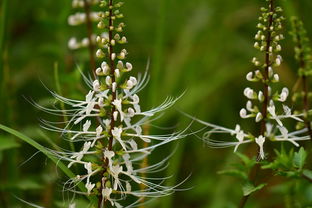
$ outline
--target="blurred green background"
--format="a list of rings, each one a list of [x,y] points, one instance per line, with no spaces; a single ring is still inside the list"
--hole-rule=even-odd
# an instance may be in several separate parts
[[[235,124],[242,121],[237,114],[246,101],[242,94],[243,89],[249,84],[245,80],[246,73],[253,68],[250,59],[258,53],[252,47],[260,5],[264,4],[264,0],[127,0],[123,11],[126,17],[126,33],[129,43],[126,47],[129,53],[129,59],[134,65],[134,73],[144,72],[148,59],[151,61],[150,73],[152,79],[147,87],[141,94],[141,103],[145,109],[157,105],[167,96],[177,96],[186,90],[185,96],[155,124],[161,126],[183,126],[191,121],[180,114],[179,110],[186,112],[206,121],[234,128]],[[21,131],[45,146],[51,147],[52,143],[61,144],[59,135],[41,130],[39,126],[39,118],[49,119],[49,116],[40,112],[27,102],[24,97],[31,98],[44,105],[51,102],[51,96],[41,82],[51,89],[57,90],[57,82],[61,87],[61,93],[67,97],[82,97],[86,90],[76,65],[87,71],[88,51],[83,49],[76,52],[70,51],[67,47],[68,39],[72,36],[84,37],[86,32],[84,26],[76,28],[67,25],[67,16],[73,13],[70,0],[33,0],[29,1],[11,0],[1,0],[0,27],[0,123]],[[218,175],[217,171],[221,170],[237,160],[231,149],[209,149],[196,137],[192,136],[159,151],[169,153],[178,147],[170,162],[169,175],[173,175],[169,182],[175,184],[191,174],[190,178],[181,188],[192,188],[155,201],[145,207],[214,208],[236,207],[242,194],[239,181],[230,177]],[[64,207],[62,196],[62,185],[66,179],[45,156],[29,145],[7,134],[0,132],[0,208],[29,207],[15,198],[13,195],[45,207]],[[274,185],[265,190],[252,196],[246,207],[284,207],[283,203],[288,197],[282,186]],[[282,42],[284,63],[278,70],[283,84],[291,88],[295,82],[297,66],[293,58],[293,46],[288,32],[288,21],[285,27],[286,40]],[[285,6],[285,15],[287,19],[296,12],[304,22],[309,35],[312,34],[312,25],[311,18],[312,0],[279,0],[280,5]],[[301,195],[311,200],[306,202],[304,207],[312,206],[312,185]],[[157,161],[164,154],[157,154],[149,159]],[[82,197],[79,207],[87,207]],[[151,132],[160,133],[158,129],[152,127]],[[193,131],[201,127],[192,125]],[[248,146],[240,147],[240,151],[244,151]],[[58,63],[58,72],[53,66]],[[58,73],[59,82],[55,81]],[[267,200],[269,196],[275,200]]]

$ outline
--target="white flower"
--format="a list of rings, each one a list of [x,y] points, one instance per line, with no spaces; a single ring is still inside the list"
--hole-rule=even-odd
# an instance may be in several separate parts
[[[107,75],[108,74],[110,69],[109,68],[108,64],[104,61],[103,61],[101,65],[101,68],[103,72],[103,74]]]
[[[119,127],[114,127],[113,131],[112,129],[112,134],[114,138],[118,141],[124,150],[127,151],[126,147],[124,143],[121,138],[121,135],[123,131],[121,127],[117,128]]]
[[[68,45],[69,49],[70,49],[74,50],[79,48],[80,46],[80,45],[77,41],[77,39],[73,37],[72,39],[71,37],[68,43]]]
[[[98,76],[102,75],[103,73],[102,68],[98,67],[100,68],[95,69],[97,70],[95,71]]]
[[[236,136],[237,141],[238,139],[238,143],[235,145],[234,152],[236,152],[240,144],[242,144],[245,137],[245,133],[241,130],[239,125],[237,124],[235,128],[235,131],[232,133],[230,134],[235,134]]]
[[[131,192],[132,188],[130,183],[127,181],[126,182],[126,190],[127,192]]]
[[[107,76],[105,80],[107,86],[110,86],[112,84],[112,80],[110,76]]]
[[[120,182],[119,178],[119,174],[122,172],[123,168],[122,166],[116,165],[114,167],[114,165],[110,168],[111,174],[114,178],[115,182],[114,180],[113,190],[117,190],[118,185]]]
[[[254,80],[253,76],[253,72],[249,72],[246,76],[246,79],[249,81],[253,81]]]
[[[279,75],[278,74],[274,74],[273,80],[274,82],[278,82],[279,80]]]
[[[102,123],[104,123],[106,128],[109,128],[111,123],[111,120],[110,119],[106,119],[102,121],[104,122]]]
[[[103,129],[101,125],[99,125],[96,129],[96,137],[100,137],[100,136],[103,131]]]
[[[263,118],[262,114],[260,113],[262,112],[258,112],[256,116],[256,117],[255,121],[258,122],[262,120]]]
[[[76,158],[76,160],[72,161],[68,164],[68,168],[70,168],[74,163],[79,162],[80,162],[83,157],[85,153],[87,153],[91,146],[91,142],[85,142],[83,147],[82,151],[74,153],[75,154],[71,157],[72,159]]]
[[[117,63],[116,68],[117,66],[117,68],[122,70],[124,67],[124,65],[122,61],[120,59]]]
[[[261,102],[263,102],[265,98],[263,92],[261,91],[259,91],[258,96],[258,100]]]
[[[106,150],[104,152],[104,157],[108,160],[109,166],[110,168],[112,165],[112,159],[115,155],[116,154],[112,151]]]
[[[283,88],[278,100],[281,102],[285,102],[289,94],[289,90],[285,87],[286,88]]]
[[[133,108],[128,108],[128,115],[129,117],[133,117],[135,114],[135,110],[134,112]]]
[[[268,73],[269,77],[272,77],[274,73],[273,69],[270,65],[268,68]]]
[[[91,121],[89,120],[87,120],[83,126],[83,132],[87,132],[89,128],[91,125]]]
[[[100,91],[100,85],[99,80],[94,80],[93,85],[93,90],[96,92]]]
[[[86,101],[87,103],[91,101],[94,95],[94,91],[92,91],[90,90],[86,96]]]
[[[279,55],[277,55],[277,57],[275,61],[276,65],[279,66],[280,66],[282,61],[282,57]]]
[[[91,162],[88,162],[87,164],[86,162],[84,166],[88,173],[88,175],[92,173],[92,166]]]
[[[254,110],[252,104],[252,103],[249,99],[246,104],[246,109],[251,112],[255,111]],[[247,112],[246,113],[247,115]]]
[[[117,67],[117,69],[115,69],[114,74],[116,77],[117,78],[121,77],[120,76],[120,71]]]
[[[83,38],[81,42],[81,45],[85,47],[87,47],[89,44],[89,39],[87,38]]]
[[[246,89],[245,87],[244,94],[248,99],[255,99],[255,93],[251,88],[247,87]]]
[[[133,67],[131,63],[127,62],[126,65],[126,67],[127,71],[131,71]]]
[[[276,114],[275,109],[274,103],[273,105],[270,105],[267,109],[268,111],[271,115],[272,119],[273,119],[277,122],[279,126],[283,126],[283,124]]]
[[[112,92],[116,92],[117,84],[118,83],[114,82],[112,84]]]
[[[132,81],[130,80],[128,80],[126,84],[126,89],[130,90],[131,89],[132,89],[134,85]]]
[[[138,104],[140,100],[138,96],[136,95],[138,94],[135,94],[131,97],[133,101],[132,100],[132,104]]]
[[[111,103],[114,105],[118,111],[119,112],[121,121],[125,120],[124,119],[124,112],[122,110],[122,99],[116,99]]]
[[[138,84],[136,83],[138,83],[136,78],[132,76],[131,75],[129,79],[133,84],[134,86]]]
[[[102,190],[102,197],[107,200],[111,202],[112,206],[114,205],[114,204],[111,199],[110,196],[112,192],[112,189],[110,188],[105,188],[103,189]]]
[[[289,138],[289,134],[287,129],[284,127],[278,126],[278,128],[280,131],[282,135],[282,137],[278,137],[278,136],[274,139],[277,141],[288,141],[292,143],[297,147],[299,147],[299,144],[293,139]]]
[[[114,111],[113,113],[113,117],[114,121],[117,121],[118,115],[118,111]]]
[[[85,184],[85,187],[87,190],[88,195],[90,195],[91,192],[95,186],[95,184],[93,184],[90,182],[89,182]]]
[[[276,51],[281,51],[282,49],[281,45],[277,45],[276,47]]]
[[[247,112],[245,108],[243,108],[239,111],[241,112],[239,113],[241,118],[248,118],[252,117],[252,114],[247,115]]]
[[[132,174],[133,173],[133,169],[132,162],[130,160],[130,155],[129,154],[125,154],[124,153],[123,158],[125,162],[125,164],[127,168],[127,172],[128,174]]]
[[[259,147],[260,151],[260,152],[259,154],[261,159],[264,159],[265,157],[264,150],[263,146],[265,141],[265,137],[261,135],[259,137],[255,138],[255,140]]]

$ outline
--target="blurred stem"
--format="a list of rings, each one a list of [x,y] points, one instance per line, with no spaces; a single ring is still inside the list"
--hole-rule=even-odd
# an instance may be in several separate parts
[[[161,71],[163,62],[164,52],[163,53],[164,48],[166,25],[166,21],[168,6],[168,2],[171,0],[159,0],[159,4],[160,6],[159,8],[157,28],[156,30],[155,45],[154,49],[152,62],[151,73],[152,80],[150,83],[149,92],[148,94],[149,106],[154,106],[156,102],[159,95],[159,86],[160,78],[162,75]],[[143,126],[143,130],[144,130],[147,136],[150,132],[151,127],[149,122],[148,122]],[[141,167],[144,168],[148,166],[148,159],[149,158],[145,157],[141,164]],[[144,142],[144,147],[148,147],[148,143]],[[145,187],[146,186],[142,185],[140,187],[142,191]],[[142,205],[141,204],[140,208],[144,208],[146,206]],[[144,172],[141,176],[145,176]]]
[[[150,131],[150,124],[148,123],[144,125],[143,126],[143,134],[145,135],[149,135]],[[147,167],[148,167],[148,156],[147,156],[145,157],[144,158],[142,162],[141,161],[140,167],[143,169]],[[138,207],[141,208],[145,208],[145,206],[143,202],[145,201],[145,200],[144,196],[141,200],[142,204]],[[143,192],[146,187],[142,182],[140,185],[140,188],[142,192]],[[143,148],[144,148],[148,147],[148,143],[147,142],[143,142]],[[146,177],[146,173],[144,172],[142,172],[141,175],[142,178],[145,178]]]
[[[14,118],[12,109],[13,101],[14,96],[10,96],[13,88],[10,85],[9,73],[8,56],[8,49],[6,45],[7,41],[8,34],[8,20],[9,0],[2,0],[1,6],[0,21],[0,100],[2,101],[1,105],[2,105],[0,112],[0,119],[4,124],[11,125],[14,123],[13,118]],[[11,193],[15,192],[15,187],[13,186],[16,182],[18,178],[18,171],[17,166],[18,154],[17,150],[13,149],[13,150],[5,152],[4,155],[7,171],[5,171],[5,167],[3,168],[7,175],[4,179],[9,186],[10,190],[9,189],[10,193],[7,193],[7,203],[10,207],[15,205],[16,200]]]
[[[59,78],[59,67],[57,62],[55,62],[54,65],[54,74],[55,80],[56,90],[59,95],[63,96],[62,89],[61,91],[61,86]],[[60,102],[60,106],[62,111],[63,116],[63,120],[65,124],[65,126],[68,121],[68,115],[67,117],[66,113],[65,109],[66,111],[65,104],[62,102]],[[71,142],[69,142],[70,148],[72,152],[75,152],[75,148],[73,143]],[[71,136],[70,132],[69,134],[69,138]]]
[[[159,0],[159,5],[160,5],[159,9],[158,20],[159,20],[157,24],[156,33],[155,44],[153,56],[151,69],[151,73],[152,81],[150,82],[149,95],[151,95],[150,99],[150,104],[152,107],[156,103],[159,93],[155,93],[160,91],[159,90],[159,85],[160,79],[163,74],[161,71],[164,59],[164,47],[166,27],[166,20],[168,12],[168,5],[170,1],[171,0]]]
[[[308,120],[309,102],[308,96],[309,92],[308,85],[308,80],[306,75],[304,75],[301,77],[302,83],[302,89],[304,94],[303,99],[303,101],[304,117],[306,128],[308,129],[308,133],[310,137],[311,141],[312,139],[312,130],[310,121]],[[299,34],[297,33],[298,44],[297,46],[301,52],[300,53],[299,60],[299,64],[301,69],[305,69],[306,67],[306,63],[304,59],[303,47],[301,44],[301,38]],[[295,30],[298,31],[298,30],[299,29]]]
[[[88,48],[89,50],[89,64],[90,70],[94,78],[96,77],[95,70],[95,46],[93,43],[92,37],[93,33],[93,29],[92,22],[90,16],[90,6],[87,0],[83,0],[84,2],[84,8],[86,15],[86,16],[87,34],[89,42]]]
[[[6,36],[5,32],[7,23],[7,15],[8,1],[6,0],[2,0],[1,8],[0,21],[0,100],[6,100],[4,99],[5,91],[5,80],[4,75],[5,77],[4,69],[4,65],[5,47],[5,40]],[[3,110],[6,108],[2,107],[0,111],[0,117],[2,121],[3,122],[6,118],[6,111]]]
[[[270,60],[270,49],[272,42],[272,31],[268,29],[266,43],[265,55],[265,59],[264,80],[264,101],[262,105],[262,111],[261,111],[263,118],[261,121],[260,128],[260,135],[264,135],[265,131],[266,133],[266,128],[267,110],[269,102],[269,92],[268,94],[269,88],[268,82],[269,80],[269,67],[271,67],[272,63]],[[260,170],[260,165],[257,163],[252,169],[249,175],[249,179],[255,186],[258,173],[261,169]],[[274,7],[274,0],[270,0],[268,4],[269,4],[270,15],[269,15],[267,28],[271,28],[273,24],[273,17],[275,8]],[[239,206],[239,208],[243,208],[247,202],[251,194],[245,196],[243,196],[240,201]]]

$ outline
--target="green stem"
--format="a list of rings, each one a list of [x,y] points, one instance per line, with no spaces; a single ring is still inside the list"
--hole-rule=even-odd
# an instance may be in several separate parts
[[[59,95],[63,95],[61,88],[61,86],[59,76],[59,69],[58,64],[56,61],[54,64],[54,74],[55,80],[56,90]],[[63,120],[66,124],[69,121],[65,111],[66,110],[65,105],[63,102],[60,102],[60,106],[63,112],[62,111],[63,116]],[[75,152],[75,148],[73,143],[71,142],[69,142],[70,148],[72,152]],[[71,137],[71,134],[69,134],[69,137]]]
[[[84,0],[84,8],[86,15],[86,16],[87,34],[89,42],[89,47],[88,45],[89,53],[89,60],[90,66],[89,64],[90,70],[94,78],[96,77],[95,70],[96,66],[95,61],[95,56],[94,58],[95,52],[95,46],[92,39],[93,29],[92,22],[90,18],[90,6],[87,0]]]

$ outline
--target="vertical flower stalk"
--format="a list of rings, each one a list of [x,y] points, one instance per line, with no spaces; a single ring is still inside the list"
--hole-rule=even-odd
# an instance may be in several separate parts
[[[94,22],[98,22],[99,18],[98,16],[98,12],[93,12],[91,8],[99,4],[100,0],[73,0],[72,3],[72,7],[77,10],[81,10],[80,11],[75,13],[75,14],[69,16],[68,20],[68,24],[72,26],[79,26],[83,24],[85,24],[87,33],[85,34],[88,36],[79,41],[76,37],[72,37],[69,41],[68,43],[68,47],[72,50],[76,50],[82,48],[88,48],[89,54],[89,68],[93,71],[91,71],[95,78],[95,75],[94,70],[96,66],[94,53],[95,51],[95,40],[96,36],[94,32],[93,24]]]
[[[248,100],[245,107],[240,110],[240,117],[244,119],[253,119],[258,126],[258,130],[254,132],[245,132],[238,123],[234,129],[231,129],[199,120],[194,119],[212,129],[203,135],[205,141],[210,147],[219,148],[234,146],[234,152],[236,152],[241,144],[254,143],[258,146],[258,158],[262,160],[266,159],[266,154],[265,147],[270,147],[268,142],[276,142],[287,141],[299,147],[298,141],[309,140],[309,136],[302,136],[303,131],[296,131],[290,132],[284,124],[284,119],[291,119],[303,122],[299,117],[303,114],[294,115],[289,107],[285,104],[289,95],[289,90],[285,87],[279,90],[276,84],[280,81],[279,76],[274,70],[281,65],[282,61],[280,41],[285,38],[281,32],[282,28],[282,22],[284,18],[281,14],[282,8],[276,5],[276,0],[265,0],[268,6],[260,8],[261,14],[257,26],[258,30],[255,36],[254,48],[260,51],[262,55],[259,57],[253,57],[252,62],[255,69],[247,73],[246,78],[249,82],[258,84],[254,89],[250,87],[245,88],[243,94]],[[249,172],[249,176],[245,183],[260,189],[264,186],[263,184],[257,185],[256,178],[259,171],[259,165],[255,165]],[[237,141],[222,141],[211,138],[216,134],[229,134],[234,137]],[[252,192],[245,193],[240,202],[239,207],[243,208]]]
[[[312,134],[311,121],[309,115],[310,108],[309,103],[309,98],[308,79],[312,74],[312,59],[310,53],[311,53],[310,42],[307,36],[307,33],[302,22],[296,17],[292,17],[291,20],[292,30],[290,34],[292,35],[295,46],[295,58],[299,65],[298,76],[302,87],[302,91],[298,91],[294,93],[293,98],[293,102],[297,102],[302,101],[302,110],[299,110],[298,113],[304,113],[304,125],[302,122],[298,122],[297,129],[301,129],[305,127],[308,129],[308,133],[312,140]]]
[[[107,35],[98,35],[95,39],[99,47],[95,53],[100,62],[100,66],[95,69],[96,79],[84,78],[90,90],[83,100],[69,99],[52,92],[55,98],[69,106],[69,110],[55,109],[50,109],[34,104],[42,110],[58,115],[66,114],[69,119],[64,129],[58,127],[56,122],[43,121],[43,127],[49,130],[60,132],[64,138],[80,147],[80,151],[76,152],[67,151],[63,152],[53,151],[60,159],[68,161],[68,167],[78,166],[82,172],[77,172],[77,176],[67,182],[67,189],[79,194],[96,196],[98,200],[97,207],[131,207],[138,206],[145,199],[166,196],[176,191],[177,186],[171,187],[163,185],[165,178],[154,177],[150,175],[165,169],[170,155],[157,163],[142,167],[141,162],[157,148],[168,143],[185,137],[184,131],[177,132],[169,134],[155,135],[144,134],[142,126],[155,120],[154,115],[172,106],[179,98],[168,98],[157,107],[146,111],[142,111],[138,94],[147,84],[149,77],[146,73],[137,77],[127,75],[133,70],[132,64],[126,61],[128,53],[124,46],[127,42],[127,38],[123,33],[126,24],[122,21],[124,16],[120,10],[124,3],[117,0],[100,1],[100,6],[103,11],[98,12],[98,28]],[[81,191],[75,190],[76,183],[85,183],[85,190]],[[141,145],[148,142],[148,145]]]
[[[237,123],[235,129],[231,129],[206,122],[196,119],[196,120],[213,129],[204,135],[205,141],[212,147],[224,147],[235,146],[234,153],[242,143],[243,144],[255,142],[258,146],[260,159],[265,159],[264,143],[268,141],[274,142],[279,141],[287,141],[297,146],[300,145],[295,141],[307,140],[307,137],[299,137],[300,132],[289,132],[282,121],[285,119],[290,119],[302,121],[299,117],[304,114],[294,115],[289,107],[285,103],[289,95],[289,90],[285,87],[278,91],[273,92],[274,85],[279,82],[279,75],[273,70],[282,64],[282,58],[280,54],[282,48],[279,42],[285,38],[280,32],[282,28],[282,20],[285,18],[279,14],[283,11],[280,7],[274,5],[275,0],[266,0],[267,4],[267,8],[261,7],[261,14],[257,28],[260,30],[256,33],[254,47],[264,54],[262,58],[253,57],[252,62],[256,69],[246,74],[246,79],[252,83],[259,83],[258,88],[263,86],[263,90],[255,90],[250,87],[245,88],[243,94],[248,100],[245,107],[241,109],[239,113],[241,118],[246,119],[253,119],[258,124],[259,128],[258,133],[246,132]],[[229,134],[235,137],[236,141],[232,142],[220,141],[210,138],[215,133],[220,133]]]

